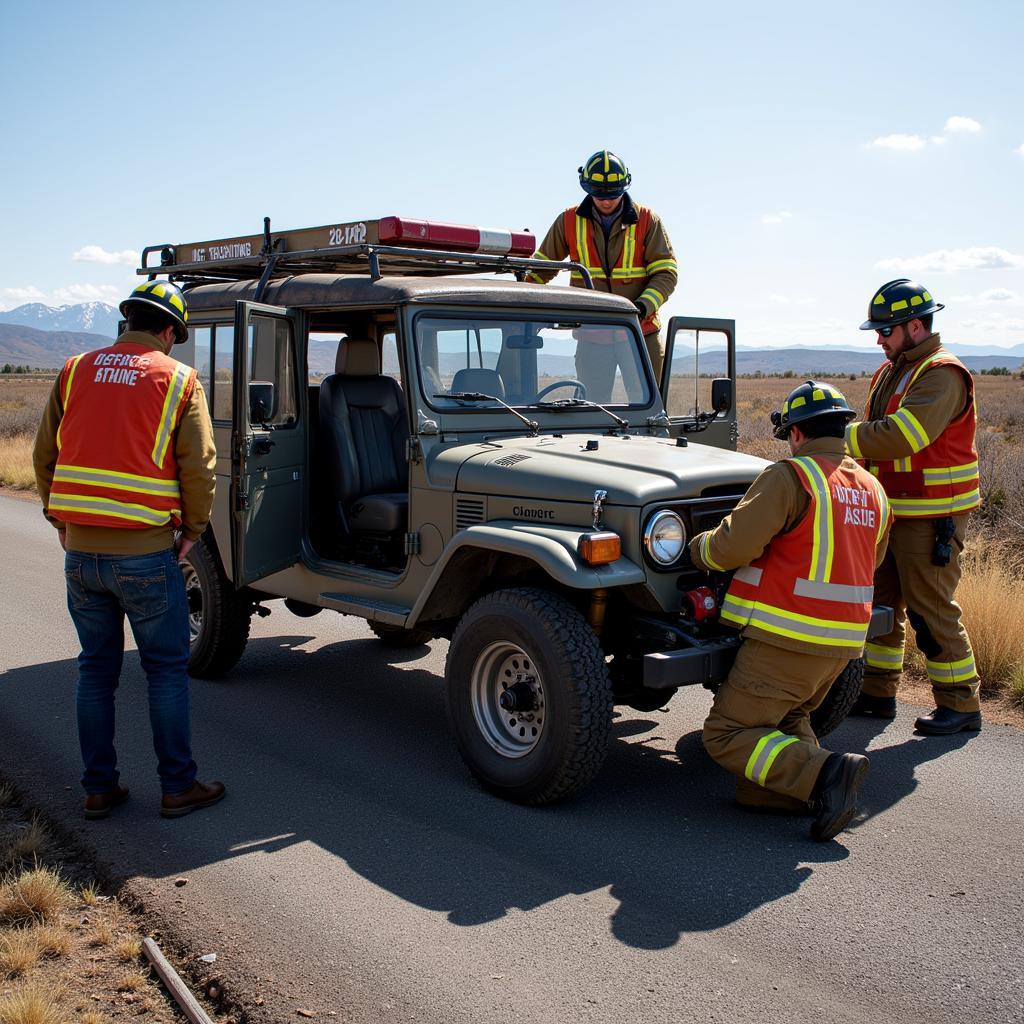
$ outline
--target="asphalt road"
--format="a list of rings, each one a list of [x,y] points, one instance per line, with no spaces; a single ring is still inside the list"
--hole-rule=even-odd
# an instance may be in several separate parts
[[[480,792],[464,769],[446,730],[441,683],[446,643],[399,655],[380,646],[362,623],[325,612],[313,619],[296,619],[275,601],[229,681],[193,683],[195,751],[202,777],[224,779],[229,795],[220,806],[176,821],[162,821],[145,704],[145,683],[134,651],[127,656],[120,694],[119,755],[133,799],[104,823],[81,821],[80,769],[73,709],[77,646],[64,603],[60,550],[35,504],[1,498],[0,541],[5,585],[0,686],[0,768],[52,816],[67,823],[198,953],[217,952],[216,973],[250,1002],[253,1021],[293,1020],[298,1006],[352,1021],[595,1022],[1024,1021],[1024,733],[991,725],[975,738],[915,738],[909,706],[887,727],[851,719],[831,739],[832,748],[870,753],[861,819],[835,842],[817,845],[806,838],[806,821],[749,815],[731,806],[730,779],[705,756],[698,733],[710,699],[704,690],[678,696],[667,713],[622,713],[604,771],[590,790],[570,804],[538,810],[509,805]]]

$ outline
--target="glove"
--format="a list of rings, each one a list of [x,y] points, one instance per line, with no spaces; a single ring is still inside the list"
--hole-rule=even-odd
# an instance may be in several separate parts
[[[649,315],[646,306],[642,301],[636,300],[634,304],[640,316],[641,320],[645,319]]]

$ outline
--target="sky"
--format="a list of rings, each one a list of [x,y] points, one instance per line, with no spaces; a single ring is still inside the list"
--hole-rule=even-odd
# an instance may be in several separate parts
[[[662,314],[735,318],[740,345],[872,345],[875,335],[857,329],[879,284],[902,275],[921,281],[948,308],[935,319],[946,341],[1003,346],[1024,343],[1024,4],[1008,2],[945,3],[625,2],[470,3],[183,0],[175,4],[7,2],[0,5],[0,310],[28,302],[118,301],[134,286],[138,251],[145,245],[258,233],[265,214],[281,229],[394,215],[545,232],[559,211],[582,200],[576,168],[596,149],[612,149],[633,171],[632,196],[663,218],[680,264],[680,282]]]

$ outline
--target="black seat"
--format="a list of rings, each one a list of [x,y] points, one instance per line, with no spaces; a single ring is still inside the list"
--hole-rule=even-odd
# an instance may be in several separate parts
[[[405,530],[408,516],[408,468],[405,451],[408,429],[402,390],[395,378],[380,375],[380,354],[374,341],[366,339],[343,339],[339,345],[335,373],[324,378],[320,385],[319,408],[321,451],[326,479],[334,503],[338,527],[349,533],[392,533]]]

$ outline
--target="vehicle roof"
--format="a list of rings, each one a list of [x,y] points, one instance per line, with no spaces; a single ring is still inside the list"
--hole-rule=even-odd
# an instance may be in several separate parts
[[[542,285],[498,279],[439,277],[384,277],[374,282],[366,273],[360,275],[306,274],[270,280],[260,301],[273,305],[306,308],[325,308],[343,305],[396,305],[401,303],[536,306],[555,306],[620,313],[633,311],[635,307],[628,300],[607,292],[555,285]],[[238,300],[253,301],[258,282],[250,280],[206,284],[188,288],[186,294],[190,312],[231,307]]]

